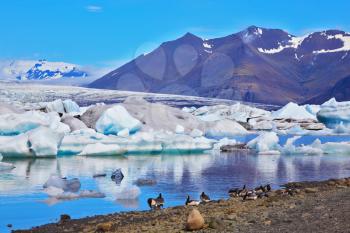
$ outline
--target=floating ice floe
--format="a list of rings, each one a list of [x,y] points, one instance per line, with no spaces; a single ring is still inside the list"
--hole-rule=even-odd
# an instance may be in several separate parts
[[[320,110],[317,114],[317,120],[325,124],[328,128],[333,128],[340,124],[349,125],[350,125],[350,101],[344,102],[337,102],[335,98],[331,99],[320,106]]]
[[[59,145],[63,137],[63,134],[59,134],[49,128],[45,127],[40,127],[23,134],[15,136],[0,136],[0,151],[4,156],[9,157],[46,157],[50,156],[55,157],[57,154]]]
[[[275,119],[287,119],[285,118],[292,119],[302,120],[305,119],[311,119],[316,120],[316,116],[312,114],[307,110],[305,106],[299,106],[298,104],[291,102],[289,103],[280,109],[276,111],[272,112],[272,117]]]
[[[227,137],[237,135],[247,134],[248,132],[244,127],[235,121],[227,119],[223,119],[215,122],[207,122],[206,127],[205,135],[209,137]]]
[[[134,133],[140,129],[142,125],[140,121],[131,116],[125,108],[121,105],[115,105],[104,112],[97,121],[96,124],[96,130],[101,133],[108,135],[108,134],[112,134],[116,135],[121,131],[125,129],[128,129],[130,133]]]
[[[99,156],[103,155],[106,156],[111,155],[115,155],[122,154],[126,152],[126,150],[121,148],[120,146],[116,144],[112,144],[108,145],[101,143],[98,143],[94,144],[89,144],[85,146],[83,150],[78,154],[80,155]]]
[[[65,113],[78,113],[80,112],[80,108],[78,104],[73,101],[69,99],[67,99],[63,101],[61,99],[57,99],[57,100],[50,102],[43,102],[39,103],[40,109],[41,109],[47,112],[55,112],[64,114]]]
[[[279,151],[280,147],[278,143],[279,143],[279,139],[276,133],[274,132],[264,132],[262,133],[254,139],[252,140],[247,143],[247,147],[248,147],[255,150],[260,154],[277,154],[281,153]]]
[[[205,106],[199,108],[191,112],[193,115],[197,116],[200,120],[207,121],[216,121],[226,119],[228,119],[246,123],[250,118],[266,117],[270,117],[271,113],[268,111],[260,109],[239,103],[229,106],[225,105]]]
[[[237,143],[238,142],[234,139],[230,139],[226,137],[221,139],[216,143],[215,143],[213,147],[213,151],[219,151],[222,146],[232,145],[236,145]]]
[[[69,126],[70,130],[70,131],[74,131],[83,129],[87,129],[87,127],[84,122],[83,122],[75,117],[71,116],[65,116],[61,118],[61,122]]]

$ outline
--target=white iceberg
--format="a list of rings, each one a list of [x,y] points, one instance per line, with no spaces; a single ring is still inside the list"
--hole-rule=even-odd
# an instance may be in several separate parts
[[[280,150],[279,139],[276,133],[274,132],[264,132],[262,133],[254,139],[248,142],[247,145],[250,148],[255,150],[260,154],[272,154],[279,153],[278,151]]]
[[[291,102],[289,103],[280,109],[272,112],[272,117],[275,119],[281,119],[285,118],[292,119],[296,119],[300,120],[305,119],[312,119],[316,120],[316,116],[308,111],[305,106],[299,106],[298,104]]]
[[[23,134],[15,136],[0,136],[0,153],[7,157],[42,157],[57,156],[58,148],[63,137],[63,134],[57,133],[49,128],[45,127],[40,127]]]
[[[192,112],[191,113],[196,116],[200,119],[204,121],[214,121],[226,119],[234,120],[240,122],[247,122],[251,118],[270,117],[270,112],[265,110],[238,103],[235,104],[230,106],[225,105],[205,106],[199,108]]]
[[[99,156],[104,155],[104,156],[111,155],[118,155],[122,154],[126,152],[126,150],[121,148],[120,146],[116,144],[112,144],[108,145],[100,143],[95,143],[97,144],[89,144],[85,146],[85,147],[79,155]]]
[[[65,112],[68,113],[78,113],[80,112],[80,108],[78,104],[70,99],[67,99],[62,102],[64,107]]]
[[[207,122],[207,126],[206,128],[205,135],[209,137],[227,137],[237,135],[247,134],[248,132],[242,125],[232,120],[226,119],[222,120],[221,120],[214,122]]]
[[[33,152],[36,157],[51,156],[56,156],[58,153],[58,148],[60,144],[63,137],[63,135],[55,132],[52,130],[46,127],[40,127],[38,128],[28,132],[28,139],[30,150],[33,151]]]
[[[72,116],[64,116],[66,117],[62,117],[61,122],[69,126],[70,131],[75,131],[77,130],[86,129],[87,127],[84,122]]]
[[[51,112],[53,113],[45,113],[37,111],[28,111],[21,114],[8,114],[0,115],[0,135],[16,135],[27,132],[40,126],[45,126],[49,127],[53,130],[60,132],[70,132],[69,127],[60,122],[60,118],[57,113]]]
[[[237,143],[238,142],[234,139],[230,139],[226,137],[219,140],[219,141],[215,143],[213,147],[213,151],[217,151],[221,149],[222,146],[232,145],[236,145]]]
[[[128,112],[123,106],[119,105],[115,105],[104,112],[97,121],[96,124],[96,130],[101,133],[108,135],[108,134],[112,134],[117,135],[119,131],[126,129],[128,129],[130,133],[134,133],[140,129],[142,125],[140,121],[131,116]]]
[[[350,101],[344,102],[337,102],[335,98],[333,98],[321,105],[321,109],[320,110],[317,114],[317,120],[325,124],[328,128],[333,128],[340,124],[349,125],[350,125]]]

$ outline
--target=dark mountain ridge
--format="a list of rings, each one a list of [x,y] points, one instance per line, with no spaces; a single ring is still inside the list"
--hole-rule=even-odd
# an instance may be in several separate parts
[[[89,87],[97,88],[162,93],[191,95],[249,101],[273,104],[284,104],[291,101],[301,103],[307,102],[320,103],[333,95],[337,96],[338,91],[348,90],[350,81],[342,81],[350,76],[350,59],[348,55],[350,48],[350,34],[337,30],[328,30],[309,34],[303,37],[297,37],[279,29],[269,29],[252,26],[243,31],[223,37],[206,40],[189,33],[175,40],[162,43],[158,48],[146,55],[142,55],[90,84]],[[344,100],[349,100],[349,94],[345,93],[340,97]]]

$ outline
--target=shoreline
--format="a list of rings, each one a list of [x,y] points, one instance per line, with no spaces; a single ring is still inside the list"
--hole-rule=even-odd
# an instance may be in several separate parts
[[[53,233],[57,232],[182,232],[186,231],[186,221],[189,213],[193,208],[198,209],[205,221],[205,225],[199,232],[350,232],[350,198],[350,178],[332,179],[324,181],[304,182],[291,182],[283,186],[291,192],[283,193],[281,189],[272,191],[270,197],[249,201],[242,201],[242,198],[232,198],[217,200],[196,207],[184,206],[171,207],[155,211],[135,211],[94,216],[71,220],[66,218],[56,223],[52,223],[25,230],[16,230],[12,232],[30,232],[34,233],[47,232]]]

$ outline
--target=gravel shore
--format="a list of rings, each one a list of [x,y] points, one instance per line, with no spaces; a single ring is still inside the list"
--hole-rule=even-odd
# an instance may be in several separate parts
[[[111,214],[70,220],[68,215],[57,223],[49,224],[33,228],[29,230],[19,230],[14,232],[52,233],[73,232],[129,232],[185,232],[187,218],[190,211],[194,208],[198,209],[205,221],[204,227],[198,232],[318,232],[350,232],[350,178],[335,179],[319,182],[305,182],[289,183],[285,185],[286,189],[272,191],[269,197],[248,201],[242,201],[242,198],[230,198],[226,200],[213,201],[196,207],[182,206],[153,211],[143,211]]]

